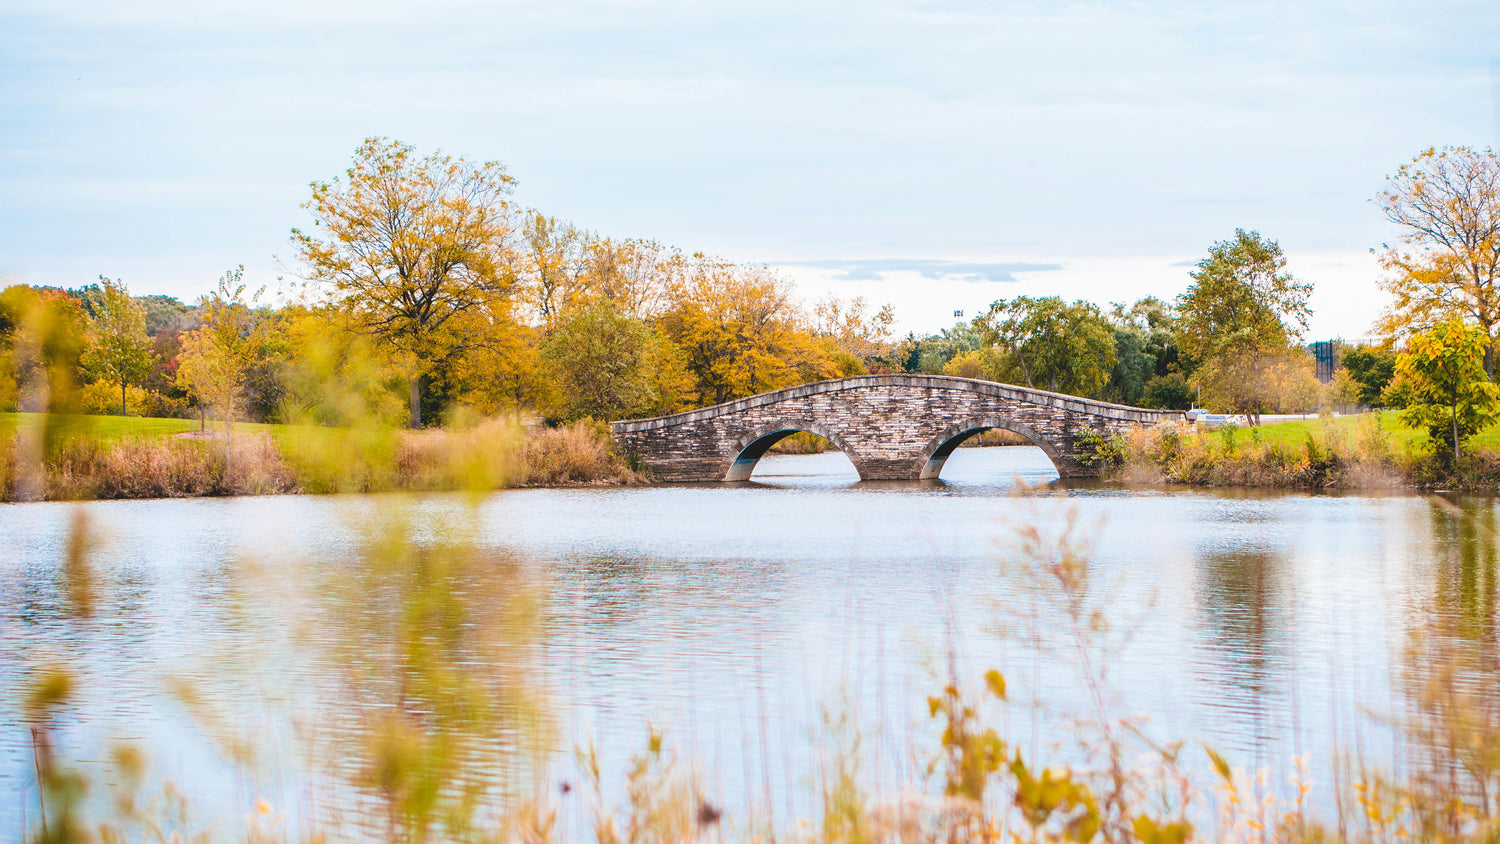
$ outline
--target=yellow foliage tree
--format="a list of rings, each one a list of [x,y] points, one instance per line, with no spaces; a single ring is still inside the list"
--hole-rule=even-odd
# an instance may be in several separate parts
[[[277,318],[287,346],[293,351],[281,373],[282,396],[279,411],[281,418],[297,423],[327,425],[346,428],[377,428],[400,424],[406,415],[405,398],[397,389],[405,377],[377,346],[378,340],[360,330],[344,311],[333,307],[296,304],[283,307]]]
[[[680,255],[667,250],[654,241],[635,239],[616,240],[606,238],[591,240],[587,252],[587,269],[583,282],[592,294],[609,299],[625,313],[644,319],[651,319],[660,315],[667,306],[669,297],[668,280],[673,270],[684,263]]]
[[[1376,326],[1384,334],[1398,339],[1418,334],[1455,318],[1479,327],[1485,335],[1484,372],[1493,379],[1495,371],[1495,347],[1500,329],[1500,159],[1493,150],[1478,151],[1464,146],[1426,150],[1387,179],[1386,188],[1376,197],[1387,219],[1401,228],[1398,243],[1385,246],[1379,258],[1387,274],[1380,284],[1394,298]]]
[[[711,404],[795,384],[805,379],[799,363],[819,371],[828,366],[821,349],[806,332],[799,332],[788,286],[765,271],[738,267],[727,263],[696,256],[672,290],[674,305],[660,318],[660,326],[669,339],[684,352],[687,368],[696,378],[700,403]]]
[[[361,144],[344,179],[312,183],[313,198],[303,206],[313,215],[322,236],[293,229],[292,237],[313,278],[329,286],[338,302],[364,329],[388,342],[407,371],[410,425],[420,428],[423,381],[435,362],[468,344],[469,336],[455,328],[461,314],[483,309],[512,282],[512,211],[507,199],[515,182],[498,162],[478,164],[437,153],[418,159],[412,146],[374,137]]]
[[[580,288],[580,280],[587,270],[590,236],[570,223],[534,211],[527,214],[521,240],[521,248],[518,263],[520,276],[543,323],[549,326]]]
[[[202,298],[199,305],[200,327],[184,335],[177,373],[178,382],[205,407],[214,409],[223,421],[225,428],[225,475],[231,471],[233,425],[240,413],[242,397],[249,372],[259,359],[265,344],[263,326],[258,326],[244,298],[243,266],[227,273],[220,278],[215,292]]]
[[[445,365],[445,375],[457,401],[482,414],[489,415],[507,411],[517,413],[524,407],[548,406],[554,402],[553,386],[547,378],[539,346],[543,339],[541,331],[516,319],[513,312],[513,304],[502,297],[494,297],[486,308],[462,315],[454,322],[454,330],[462,332],[468,340],[462,354],[454,355]]]
[[[862,361],[883,355],[890,350],[895,314],[893,306],[887,304],[870,314],[866,300],[861,296],[846,300],[830,295],[813,306],[812,329],[817,336],[829,338],[841,349]]]

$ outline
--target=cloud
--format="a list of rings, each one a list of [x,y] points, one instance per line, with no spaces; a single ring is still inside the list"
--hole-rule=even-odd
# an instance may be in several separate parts
[[[837,277],[842,280],[878,280],[888,273],[908,272],[932,279],[946,278],[977,282],[1016,282],[1016,273],[1055,271],[1064,269],[1064,265],[1056,263],[1008,262],[968,262],[922,259],[867,259],[863,260],[832,260],[776,262],[788,266],[803,266],[842,271]]]

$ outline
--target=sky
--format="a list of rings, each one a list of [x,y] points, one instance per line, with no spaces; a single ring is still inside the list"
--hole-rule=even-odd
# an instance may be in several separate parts
[[[1014,295],[1057,295],[1105,303],[1181,294],[1208,248],[1243,227],[1279,241],[1295,274],[1315,285],[1310,339],[1365,337],[1384,302],[1372,249],[1396,236],[1372,199],[1395,168],[1432,145],[1495,146],[1500,135],[1500,12],[1491,0],[1475,2],[892,2],[429,2],[269,0],[0,0],[0,282],[79,286],[107,274],[136,292],[195,298],[238,263],[254,287],[300,274],[287,234],[307,221],[308,183],[340,175],[361,139],[379,135],[481,161],[500,161],[518,181],[515,201],[612,237],[637,237],[780,270],[809,302],[830,294],[895,305],[901,331],[931,332]]]

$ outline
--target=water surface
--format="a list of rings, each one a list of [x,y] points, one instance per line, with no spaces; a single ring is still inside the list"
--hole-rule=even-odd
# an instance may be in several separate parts
[[[827,720],[846,714],[860,728],[865,777],[882,790],[916,780],[934,734],[924,704],[954,670],[966,682],[993,666],[1010,678],[1014,703],[1000,715],[1010,737],[1035,757],[1068,755],[1067,715],[1092,712],[1072,658],[1037,645],[1032,626],[1057,634],[1048,605],[1006,574],[1016,528],[1034,524],[1054,533],[1069,518],[1095,537],[1090,576],[1116,630],[1133,630],[1129,646],[1107,662],[1111,710],[1144,715],[1153,737],[1205,740],[1246,766],[1286,774],[1292,754],[1311,753],[1320,799],[1330,800],[1334,747],[1388,755],[1390,737],[1371,715],[1395,706],[1390,669],[1408,635],[1442,615],[1462,618],[1492,634],[1496,600],[1492,503],[1411,495],[1337,495],[1053,484],[1026,496],[1017,487],[1053,482],[1057,475],[1039,449],[959,449],[936,483],[860,483],[842,454],[767,457],[749,484],[500,492],[474,503],[462,495],[423,495],[416,506],[427,515],[477,513],[478,542],[512,556],[546,586],[547,608],[539,623],[546,700],[559,721],[550,780],[576,782],[570,748],[592,743],[612,783],[655,724],[719,803],[780,818],[815,815],[811,791],[831,740]],[[87,765],[100,759],[106,738],[134,740],[149,749],[156,775],[184,785],[202,816],[229,823],[261,797],[295,814],[309,798],[301,742],[283,718],[287,697],[317,698],[326,680],[301,674],[305,632],[273,623],[303,572],[355,565],[360,538],[378,525],[393,498],[297,497],[0,505],[0,840],[14,840],[37,809],[30,743],[16,691],[29,667],[50,659],[73,665],[82,691],[61,719],[68,754]],[[60,566],[71,514],[81,506],[108,538],[97,553],[100,605],[87,619],[70,614]],[[262,764],[249,772],[227,762],[218,731],[167,691],[174,678],[198,681],[219,694],[237,732],[259,747]]]

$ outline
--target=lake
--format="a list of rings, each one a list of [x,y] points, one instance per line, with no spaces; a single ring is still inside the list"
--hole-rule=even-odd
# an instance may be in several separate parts
[[[1338,770],[1329,762],[1337,748],[1386,765],[1400,759],[1382,715],[1402,708],[1402,690],[1392,682],[1408,637],[1443,620],[1492,638],[1496,605],[1493,501],[1410,494],[1361,495],[1062,484],[1038,448],[960,448],[936,482],[860,483],[842,454],[766,457],[748,484],[504,491],[480,496],[422,495],[408,509],[419,538],[461,534],[505,563],[494,571],[542,597],[525,622],[527,645],[476,651],[465,670],[506,678],[525,676],[552,725],[541,735],[545,784],[564,802],[581,800],[575,748],[593,746],[608,790],[616,787],[653,726],[718,805],[777,824],[818,816],[814,790],[840,737],[860,736],[861,778],[883,793],[917,781],[936,743],[926,701],[954,677],[968,686],[993,667],[1009,680],[1010,702],[995,715],[1008,739],[1032,758],[1069,761],[1074,718],[1098,711],[1058,606],[1028,580],[1015,536],[1027,527],[1091,537],[1089,587],[1112,626],[1093,657],[1109,713],[1138,715],[1152,738],[1199,740],[1282,783],[1299,753],[1311,760],[1314,803],[1331,807]],[[311,713],[343,726],[348,675],[329,673],[328,653],[355,660],[341,630],[378,652],[382,627],[309,627],[310,605],[338,599],[350,617],[380,619],[379,577],[365,568],[363,544],[407,499],[388,495],[0,505],[0,840],[17,840],[37,811],[32,743],[18,691],[34,665],[68,664],[78,691],[56,719],[65,757],[98,772],[110,739],[144,746],[155,777],[179,784],[200,818],[231,826],[261,798],[296,821],[322,817],[310,805],[341,791],[318,762],[343,752],[334,737],[323,751],[298,730]],[[93,554],[96,602],[90,615],[71,611],[63,566],[70,522],[81,509],[100,537]],[[509,601],[507,588],[476,582],[470,600]],[[226,736],[255,749],[255,765],[233,763]]]

